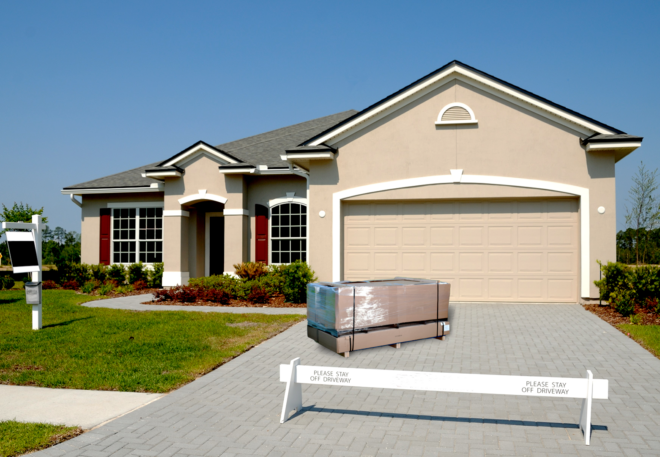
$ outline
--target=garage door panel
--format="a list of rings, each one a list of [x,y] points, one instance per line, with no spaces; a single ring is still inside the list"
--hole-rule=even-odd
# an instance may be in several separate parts
[[[406,247],[409,246],[424,246],[427,244],[426,237],[426,227],[403,227],[402,232],[402,246]]]
[[[464,247],[484,247],[484,226],[464,226],[459,228],[459,246]]]
[[[398,227],[386,226],[382,227],[378,226],[374,228],[374,247],[399,247],[398,234]]]
[[[451,283],[451,300],[478,301],[576,302],[578,297],[579,257],[579,225],[577,200],[559,199],[541,199],[518,201],[490,201],[392,202],[387,204],[372,202],[346,204],[344,223],[344,278],[349,279],[384,279],[399,275],[437,279]]]
[[[454,246],[455,242],[455,227],[442,227],[432,226],[430,229],[430,244],[433,246]]]

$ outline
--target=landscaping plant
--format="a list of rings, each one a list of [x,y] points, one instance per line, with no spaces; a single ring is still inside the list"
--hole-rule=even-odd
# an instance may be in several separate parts
[[[15,284],[15,280],[9,275],[5,275],[4,278],[0,278],[0,289],[6,289],[8,290],[13,288]]]
[[[115,288],[117,284],[112,281],[106,281],[104,284],[99,287],[99,295],[105,296],[112,292]]]
[[[235,274],[241,278],[245,279],[250,280],[256,279],[267,274],[269,271],[268,267],[264,263],[258,262],[244,262],[242,263],[232,265],[235,269]]]
[[[149,272],[149,277],[148,281],[150,287],[154,288],[158,287],[162,287],[162,280],[164,269],[164,263],[156,263],[152,264],[152,268]]]
[[[148,279],[148,275],[145,266],[142,262],[137,262],[139,263],[134,263],[128,266],[127,270],[128,276],[128,283],[133,284],[139,281],[145,281]]]
[[[113,264],[108,268],[107,273],[107,279],[115,281],[119,285],[125,284],[126,280],[126,267],[122,264]]]

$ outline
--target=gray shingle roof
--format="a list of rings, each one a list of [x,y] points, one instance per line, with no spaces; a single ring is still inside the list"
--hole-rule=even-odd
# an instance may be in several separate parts
[[[227,152],[248,163],[255,165],[267,165],[271,167],[281,167],[285,165],[280,156],[288,148],[293,148],[309,138],[356,114],[355,110],[347,111],[297,124],[235,141],[218,145],[217,148]]]
[[[589,137],[581,141],[583,144],[592,143],[619,142],[620,141],[642,141],[644,137],[635,136],[627,134],[597,134]]]
[[[112,175],[85,182],[64,188],[65,190],[70,189],[101,188],[130,187],[148,187],[153,183],[158,183],[159,181],[149,178],[144,178],[140,175],[147,169],[152,169],[161,162],[156,162]]]
[[[280,155],[285,153],[285,149],[294,147],[308,138],[357,113],[355,109],[312,120],[216,146],[220,149],[245,162],[241,166],[252,165],[268,165],[269,167],[286,168],[286,163],[281,160]],[[63,190],[91,188],[138,187],[147,187],[160,181],[140,176],[148,169],[162,169],[157,166],[163,161],[157,162],[112,175],[67,187]]]

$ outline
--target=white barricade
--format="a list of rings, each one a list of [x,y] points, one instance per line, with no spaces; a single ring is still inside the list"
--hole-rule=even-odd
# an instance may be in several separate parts
[[[559,398],[578,398],[583,399],[579,425],[584,434],[586,444],[590,445],[592,399],[608,399],[608,379],[593,379],[592,373],[588,369],[586,378],[567,378],[445,373],[326,367],[308,366],[300,365],[300,359],[296,358],[288,365],[280,365],[280,381],[287,383],[280,422],[284,423],[289,417],[290,413],[302,410],[302,384],[308,384],[363,387],[467,393],[537,396]]]

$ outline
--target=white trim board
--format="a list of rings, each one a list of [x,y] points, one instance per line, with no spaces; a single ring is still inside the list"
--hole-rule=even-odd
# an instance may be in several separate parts
[[[217,195],[205,193],[199,193],[191,195],[178,199],[179,204],[184,205],[192,202],[208,200],[213,201],[224,204],[226,203],[228,199],[224,197]]]
[[[247,209],[224,209],[223,213],[225,217],[226,216],[249,216],[249,210]]]
[[[548,104],[517,90],[455,64],[445,70],[426,80],[421,82],[370,111],[366,112],[345,124],[312,141],[308,145],[315,146],[325,143],[331,146],[359,130],[367,127],[405,105],[454,80],[460,80],[526,109],[586,135],[595,133],[612,134],[616,132]]]
[[[474,124],[479,123],[475,117],[474,113],[468,105],[458,102],[447,104],[442,110],[441,110],[435,123],[437,125],[451,125],[470,124]],[[447,110],[454,107],[460,107],[466,110],[470,116],[470,120],[446,121],[442,121],[443,116]]]
[[[110,202],[112,203],[107,203],[107,208],[136,208],[140,207],[145,208],[164,208],[164,202],[120,202],[114,203]]]
[[[158,192],[163,192],[162,184],[157,186],[151,187],[134,187],[112,188],[99,188],[77,189],[65,189],[61,190],[61,194],[67,195],[71,194],[76,195],[97,194],[116,193],[135,193]]]
[[[183,163],[193,159],[197,155],[205,153],[208,154],[217,159],[219,159],[225,163],[238,163],[236,160],[216,150],[210,148],[203,144],[199,144],[192,147],[184,153],[173,159],[168,161],[161,166],[166,167],[173,165]]]
[[[335,282],[341,280],[341,201],[350,197],[389,190],[440,184],[458,183],[499,185],[547,190],[561,192],[580,197],[580,261],[581,265],[580,278],[580,297],[590,297],[590,242],[589,189],[561,183],[537,180],[496,176],[476,175],[463,175],[458,179],[450,174],[400,180],[373,184],[344,190],[333,194],[332,237],[332,277]]]
[[[180,210],[164,210],[163,213],[163,217],[189,217],[189,213],[188,211]]]

